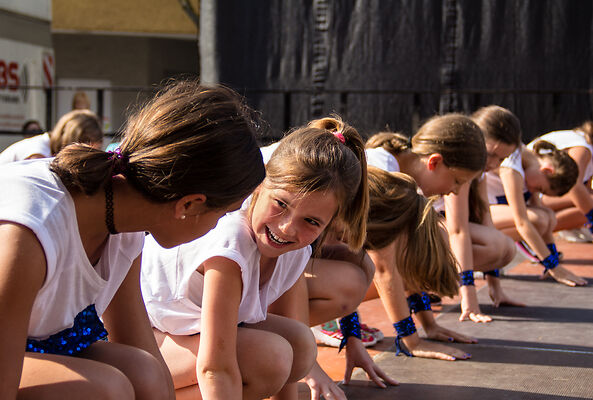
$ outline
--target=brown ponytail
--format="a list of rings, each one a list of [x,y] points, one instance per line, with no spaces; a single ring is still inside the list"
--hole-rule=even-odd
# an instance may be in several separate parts
[[[57,173],[68,188],[90,194],[97,192],[117,173],[122,173],[133,186],[152,201],[165,202],[178,199],[188,194],[200,193],[207,196],[206,205],[211,208],[221,208],[249,194],[263,179],[265,172],[260,152],[256,140],[256,124],[252,121],[253,113],[244,104],[235,92],[222,86],[206,87],[193,80],[183,80],[169,83],[151,100],[130,118],[126,127],[118,156],[82,145],[72,145],[64,149],[54,160],[51,165],[52,170]]]
[[[406,151],[410,151],[412,146],[409,138],[403,134],[396,132],[379,132],[368,138],[366,142],[365,147],[369,149],[376,148],[382,148],[394,156],[396,156]]]
[[[444,230],[441,225],[439,216],[432,206],[432,201],[417,193],[418,188],[413,178],[401,173],[390,173],[374,167],[369,167],[368,174],[370,202],[365,248],[371,250],[381,249],[391,244],[401,235],[406,235],[406,244],[396,256],[395,264],[407,287],[413,291],[432,291],[445,296],[454,296],[458,291],[457,263],[445,238]]]

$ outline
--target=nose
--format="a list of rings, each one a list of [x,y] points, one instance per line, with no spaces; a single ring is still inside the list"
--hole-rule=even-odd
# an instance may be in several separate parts
[[[295,225],[292,216],[288,213],[284,212],[283,216],[279,222],[278,227],[279,230],[285,235],[291,237],[294,235],[295,231]]]

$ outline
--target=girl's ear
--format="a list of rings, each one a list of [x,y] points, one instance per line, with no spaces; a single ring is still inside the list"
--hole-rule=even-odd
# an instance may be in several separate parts
[[[427,161],[427,167],[429,171],[434,171],[437,167],[439,163],[443,161],[443,158],[441,154],[437,153],[432,153],[429,157]]]
[[[188,216],[195,216],[203,212],[206,207],[205,203],[207,198],[204,194],[190,194],[192,195],[187,195],[176,201],[175,206],[175,218],[184,219]]]
[[[540,170],[544,175],[549,176],[550,176],[554,174],[555,170],[553,166],[548,164],[542,164],[540,168]]]

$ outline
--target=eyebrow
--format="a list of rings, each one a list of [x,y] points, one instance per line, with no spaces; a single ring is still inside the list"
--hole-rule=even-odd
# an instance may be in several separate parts
[[[312,216],[311,215],[303,217],[309,219],[314,220],[320,224],[323,225],[327,224],[324,220],[324,219],[317,216]],[[285,197],[279,194],[276,194],[275,196],[289,207],[294,208],[291,202],[287,201]]]

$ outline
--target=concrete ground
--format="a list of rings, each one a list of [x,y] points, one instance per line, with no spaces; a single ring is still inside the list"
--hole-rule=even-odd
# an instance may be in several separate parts
[[[559,250],[564,253],[564,265],[589,280],[589,286],[573,288],[552,281],[539,279],[542,268],[518,256],[512,264],[504,269],[503,286],[508,295],[527,304],[526,308],[512,307],[493,308],[483,279],[476,280],[482,312],[493,317],[493,322],[486,324],[457,321],[460,313],[459,298],[444,299],[442,306],[433,307],[440,325],[478,338],[479,344],[452,344],[473,355],[470,361],[445,361],[395,355],[393,329],[379,299],[366,302],[359,307],[360,318],[368,325],[381,328],[386,338],[368,350],[378,365],[399,382],[399,386],[381,390],[368,380],[363,370],[355,370],[351,384],[342,387],[349,399],[527,399],[593,399],[593,244],[558,243]],[[337,354],[337,349],[320,345],[318,360],[334,381],[342,381],[345,363],[344,352]],[[306,385],[301,383],[299,399],[310,399]]]

